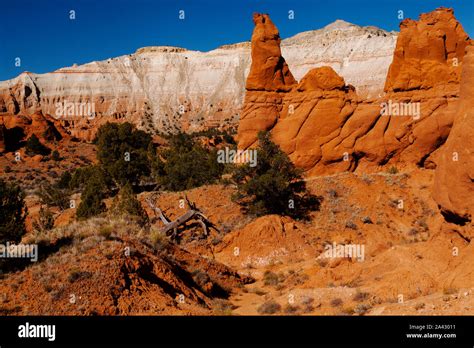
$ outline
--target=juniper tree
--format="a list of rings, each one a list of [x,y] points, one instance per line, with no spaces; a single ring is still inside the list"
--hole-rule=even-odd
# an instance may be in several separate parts
[[[307,192],[305,183],[302,177],[302,171],[296,168],[287,155],[276,144],[271,141],[270,136],[268,132],[259,132],[258,137],[258,147],[253,151],[257,151],[257,163],[253,167],[248,163],[238,166],[233,173],[233,180],[237,187],[237,193],[233,196],[234,200],[243,206],[246,212],[257,215],[275,214],[286,215],[297,217],[304,217],[309,209],[317,208],[318,199]]]

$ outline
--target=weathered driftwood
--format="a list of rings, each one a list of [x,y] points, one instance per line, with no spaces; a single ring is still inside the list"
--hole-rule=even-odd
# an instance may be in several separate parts
[[[187,197],[185,197],[188,205],[190,209],[180,216],[173,221],[171,221],[165,216],[163,212],[153,201],[155,199],[148,198],[147,202],[154,212],[156,216],[152,221],[153,224],[158,218],[162,221],[164,226],[161,228],[161,232],[165,233],[168,236],[172,230],[171,238],[175,240],[178,236],[178,227],[185,224],[188,221],[194,219],[200,224],[206,237],[209,235],[209,228],[211,227],[217,230],[214,224],[208,220],[208,218],[204,215],[197,209],[195,204],[189,201]]]

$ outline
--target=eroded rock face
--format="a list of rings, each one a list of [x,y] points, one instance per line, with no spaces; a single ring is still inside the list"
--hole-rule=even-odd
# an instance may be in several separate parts
[[[359,168],[367,169],[394,163],[401,166],[433,166],[430,155],[444,143],[449,134],[455,114],[459,91],[459,78],[464,54],[460,48],[466,46],[466,35],[455,19],[451,10],[443,8],[421,16],[419,21],[404,21],[401,25],[400,41],[397,45],[397,51],[386,84],[387,93],[382,98],[365,100],[332,69],[327,67],[313,69],[296,85],[289,90],[283,90],[276,87],[271,90],[247,90],[238,133],[239,148],[245,149],[255,144],[257,132],[261,130],[270,130],[274,140],[290,157],[296,165],[304,169],[308,175],[331,173]],[[416,65],[409,54],[400,56],[400,52],[415,50],[419,41],[428,47],[432,41],[435,48],[439,46],[439,36],[448,38],[437,51],[449,52],[443,60],[437,55],[418,56]],[[424,67],[420,85],[402,85],[406,79],[403,70],[415,65]],[[435,78],[440,70],[447,72],[453,78],[437,83]],[[255,31],[252,40],[258,41],[263,30]],[[431,27],[436,27],[436,37],[429,33]],[[454,54],[459,58],[453,66]]]
[[[439,153],[435,175],[435,181],[433,191],[433,196],[438,203],[447,220],[463,224],[468,221],[471,221],[474,214],[474,140],[473,136],[474,132],[474,46],[469,46],[466,51],[466,55],[464,59],[461,83],[460,99],[452,129],[446,143]]]

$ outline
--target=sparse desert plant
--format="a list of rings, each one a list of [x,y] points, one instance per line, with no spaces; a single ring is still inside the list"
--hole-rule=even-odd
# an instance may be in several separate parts
[[[415,236],[419,233],[418,229],[414,228],[412,228],[408,231],[408,235],[411,236]]]
[[[353,301],[362,302],[367,300],[369,296],[369,293],[361,291],[358,289],[353,297]]]
[[[295,305],[287,304],[284,309],[284,313],[289,314],[295,314],[299,312],[300,311],[300,307]]]
[[[387,171],[388,174],[394,175],[399,173],[398,167],[397,169],[395,166],[391,166]]]
[[[353,230],[357,230],[358,228],[358,226],[351,220],[347,221],[346,222],[345,227]]]
[[[419,226],[420,229],[425,232],[429,230],[429,227],[427,223],[426,222],[425,218],[419,218],[415,221],[415,225]]]
[[[275,273],[268,270],[264,273],[263,277],[264,283],[265,285],[274,286],[278,285],[280,281],[280,277]]]
[[[341,314],[344,315],[353,315],[355,312],[355,308],[352,306],[346,306],[341,309]]]
[[[100,226],[99,229],[98,234],[106,239],[110,239],[111,236],[113,232],[113,227],[109,225],[102,225],[104,226]]]
[[[344,282],[339,285],[344,286],[351,288],[358,288],[356,287],[360,286],[361,282],[360,278],[354,278],[354,279]]]
[[[275,300],[270,300],[266,302],[265,302],[257,308],[258,313],[263,314],[273,314],[277,313],[281,311],[281,305],[274,301]]]
[[[337,191],[333,189],[329,189],[327,192],[328,196],[332,199],[337,199],[339,196]]]
[[[415,305],[415,310],[420,310],[424,308],[425,308],[425,304],[422,302],[418,303]]]
[[[368,185],[371,185],[374,181],[375,180],[368,175],[369,174],[364,173],[363,175],[362,173],[361,180],[364,182]]]
[[[301,301],[301,302],[303,306],[303,312],[306,313],[310,313],[314,311],[314,298],[313,298],[309,296],[304,296]]]
[[[69,200],[71,192],[65,188],[60,188],[56,185],[48,184],[50,183],[45,183],[40,186],[36,193],[40,198],[42,203],[51,206],[56,206],[63,210],[69,208],[70,200]]]
[[[78,280],[82,279],[86,279],[91,277],[92,275],[92,273],[86,271],[82,271],[75,269],[74,269],[70,271],[68,277],[68,281],[71,283],[73,283]]]
[[[318,265],[322,268],[326,267],[328,263],[328,260],[325,258],[318,258],[317,261]]]
[[[343,300],[340,298],[335,298],[330,301],[330,305],[333,307],[338,307],[342,305],[343,304]]]
[[[233,306],[231,302],[227,300],[221,299],[215,299],[212,304],[213,310],[213,311],[215,315],[228,316],[232,315]]]
[[[54,226],[54,221],[55,221],[53,213],[50,211],[48,207],[42,207],[44,206],[40,207],[39,215],[38,219],[34,220],[32,224],[34,230],[38,232],[44,232],[49,230],[53,228]]]
[[[150,240],[152,244],[155,249],[160,250],[164,249],[168,245],[169,241],[168,237],[160,230],[154,227],[152,227],[150,231]]]
[[[371,306],[368,304],[359,304],[355,307],[354,312],[355,313],[359,315],[363,315],[366,314],[367,311],[371,309]]]
[[[206,286],[206,284],[210,282],[211,280],[208,274],[200,270],[196,270],[191,274],[194,281],[198,286],[202,288]]]

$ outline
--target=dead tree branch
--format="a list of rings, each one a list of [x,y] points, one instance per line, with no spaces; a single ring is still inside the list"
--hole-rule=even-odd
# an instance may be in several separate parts
[[[156,215],[152,222],[155,222],[158,216],[162,222],[164,226],[161,228],[161,232],[171,236],[172,239],[176,239],[179,235],[178,232],[178,228],[183,225],[187,222],[194,219],[202,226],[203,232],[206,237],[209,235],[209,228],[213,228],[218,231],[217,227],[203,214],[199,210],[196,206],[196,204],[192,202],[185,196],[185,198],[189,208],[186,212],[177,218],[175,220],[171,221],[165,216],[160,208],[155,205],[154,201],[157,198],[152,196],[151,198],[147,198],[147,202]],[[171,234],[170,231],[174,231]]]

